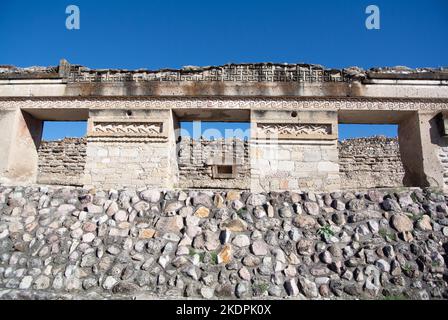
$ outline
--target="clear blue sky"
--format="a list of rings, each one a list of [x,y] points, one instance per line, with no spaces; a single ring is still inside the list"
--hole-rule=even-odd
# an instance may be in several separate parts
[[[320,0],[307,1],[291,0],[229,0],[223,1],[199,0],[177,1],[167,0],[135,1],[78,0],[30,1],[16,1],[0,0],[0,64],[10,64],[19,66],[42,65],[57,65],[60,58],[93,68],[177,68],[187,65],[216,65],[232,62],[301,62],[321,64],[328,67],[340,68],[355,65],[365,68],[380,66],[405,65],[411,67],[435,67],[448,65],[448,1],[444,0],[334,0],[330,1]],[[81,12],[81,30],[66,30],[65,25],[65,8],[71,4],[77,5]],[[365,9],[370,3],[380,7],[381,30],[367,30],[365,26]],[[383,133],[394,135],[395,128],[380,130],[376,127],[361,133],[361,126],[343,130],[346,137]],[[44,138],[56,137],[65,130],[55,127],[51,135],[47,133],[51,127],[47,125]],[[84,132],[79,125],[76,130]]]

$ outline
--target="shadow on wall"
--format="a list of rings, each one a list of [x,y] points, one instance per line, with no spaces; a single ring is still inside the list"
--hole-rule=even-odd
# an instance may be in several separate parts
[[[431,143],[436,145],[442,148],[448,146],[448,120],[446,124],[447,127],[445,132],[445,126],[442,113],[440,113],[435,116],[429,120],[430,130],[430,137]],[[447,118],[448,117],[448,113],[446,113]]]
[[[34,143],[36,149],[38,149],[41,143],[43,132],[43,124],[41,121],[37,120],[27,113],[23,111],[23,116],[25,121],[25,125],[22,129],[21,135],[22,135],[29,130],[30,133]]]
[[[437,155],[438,160],[440,161],[443,179],[443,184],[446,185],[448,184],[448,177],[445,176],[448,171],[448,121],[443,120],[448,118],[448,113],[441,112],[429,120],[429,131],[431,144],[438,146]]]

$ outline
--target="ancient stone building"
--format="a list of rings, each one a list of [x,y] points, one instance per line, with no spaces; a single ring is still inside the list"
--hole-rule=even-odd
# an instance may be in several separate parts
[[[371,167],[380,176],[387,157],[394,164],[399,157],[403,167],[392,172],[397,185],[448,189],[448,130],[445,112],[448,108],[448,71],[444,69],[379,68],[366,71],[356,68],[332,70],[315,65],[291,64],[232,64],[215,67],[189,67],[179,70],[93,70],[62,60],[57,67],[21,68],[2,66],[0,72],[0,183],[11,184],[57,183],[110,188],[147,186],[167,189],[186,188],[249,189],[253,191],[311,190],[328,191],[361,186],[362,182],[351,181],[347,170],[356,170],[356,156],[346,152],[338,155],[338,123],[378,124],[399,124],[398,150],[384,148],[383,162]],[[248,141],[236,142],[187,141],[179,138],[180,121],[250,122],[250,136]],[[64,143],[48,151],[41,143],[42,121],[75,121],[88,120],[88,132],[82,143]],[[369,179],[375,180],[374,174],[368,173]]]
[[[33,68],[0,67],[0,299],[168,299],[176,298],[231,299],[447,299],[448,201],[448,70],[395,68],[330,70],[314,65],[249,64],[175,70],[92,70],[63,61],[57,67]],[[181,133],[185,121],[246,122],[248,134],[221,138],[215,134],[187,137]],[[398,124],[398,138],[377,137],[338,140],[338,124]],[[88,121],[86,137],[42,142],[43,121],[81,121]]]

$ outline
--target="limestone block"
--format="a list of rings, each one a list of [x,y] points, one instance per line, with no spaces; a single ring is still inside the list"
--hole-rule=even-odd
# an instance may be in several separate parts
[[[318,148],[307,149],[309,148],[303,150],[303,157],[305,162],[316,162],[321,160],[322,159],[321,150]]]
[[[317,166],[318,171],[321,172],[339,172],[339,167],[338,163],[327,161],[320,161]]]
[[[284,171],[288,171],[290,172],[294,171],[294,165],[295,165],[294,161],[278,161],[278,170]]]

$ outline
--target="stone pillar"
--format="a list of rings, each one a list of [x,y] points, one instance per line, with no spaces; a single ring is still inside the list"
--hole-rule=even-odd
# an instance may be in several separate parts
[[[110,188],[131,187],[141,187],[146,186],[158,188],[173,188],[177,180],[177,166],[175,133],[174,129],[177,125],[171,110],[91,110],[89,115],[84,185],[88,187]]]
[[[338,129],[337,111],[291,111],[251,110],[251,191],[256,192],[281,191],[302,191],[306,190],[325,191],[331,191],[340,189],[340,183],[337,146]]]
[[[400,152],[405,172],[403,184],[406,186],[434,187],[448,192],[448,137],[442,137],[437,116],[439,112],[426,112],[420,111],[414,113],[399,124],[398,134],[399,138]]]
[[[38,155],[37,151],[42,135],[43,122],[34,118],[30,115],[20,110],[13,110],[9,111],[0,111],[0,183],[7,184],[31,184],[36,182],[38,163]]]

